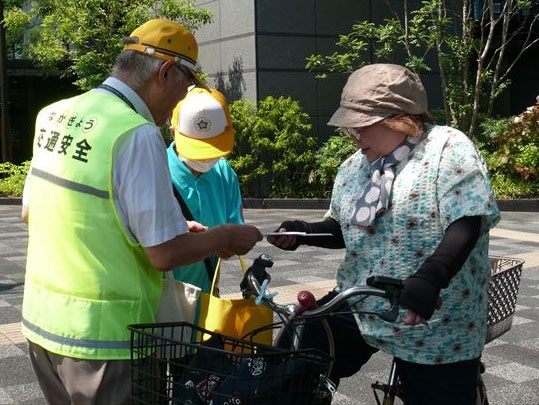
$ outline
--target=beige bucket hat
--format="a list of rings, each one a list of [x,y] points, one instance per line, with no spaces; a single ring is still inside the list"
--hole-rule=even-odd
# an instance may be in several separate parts
[[[349,77],[342,91],[340,106],[327,124],[331,126],[353,128],[369,126],[390,116],[403,114],[414,115],[428,114],[427,94],[421,81],[417,75],[403,66],[392,64],[371,64],[354,71]]]

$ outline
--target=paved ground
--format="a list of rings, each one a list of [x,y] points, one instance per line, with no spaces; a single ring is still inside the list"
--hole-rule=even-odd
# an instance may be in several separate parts
[[[502,222],[491,234],[491,255],[518,257],[526,260],[524,268],[516,313],[512,329],[501,338],[491,343],[486,347],[483,358],[487,367],[485,377],[491,405],[539,405],[539,212],[504,212]],[[20,314],[23,288],[27,233],[19,218],[20,206],[0,204],[0,404],[45,404],[44,400],[29,363],[25,342],[20,333]],[[275,263],[272,269],[273,290],[279,292],[276,300],[290,301],[298,290],[306,287],[319,295],[332,288],[334,271],[343,254],[339,251],[302,247],[295,252],[284,252],[263,241],[246,258],[250,262],[262,252],[273,256]],[[370,388],[370,383],[376,380],[384,381],[387,375],[390,359],[383,354],[376,354],[360,375],[343,381],[335,399],[335,404],[366,405],[375,404]],[[248,209],[245,213],[247,221],[256,225],[262,230],[272,230],[284,219],[303,219],[308,221],[321,218],[322,210]],[[236,294],[239,279],[234,271],[235,263],[231,262],[225,265],[221,283],[222,294]]]

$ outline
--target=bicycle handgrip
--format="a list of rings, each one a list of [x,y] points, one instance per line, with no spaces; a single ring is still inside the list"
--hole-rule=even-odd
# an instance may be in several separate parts
[[[392,287],[400,289],[404,288],[403,287],[403,280],[394,277],[382,276],[377,275],[375,276],[371,276],[367,278],[366,283],[367,285],[385,290],[387,290]]]
[[[303,308],[301,309],[307,310],[314,309],[318,307],[318,305],[314,296],[310,291],[303,290],[298,293],[297,298],[299,305]]]

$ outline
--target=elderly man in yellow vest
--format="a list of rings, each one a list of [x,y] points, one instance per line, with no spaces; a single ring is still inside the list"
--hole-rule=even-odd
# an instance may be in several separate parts
[[[38,114],[31,167],[24,198],[23,219],[29,224],[29,242],[22,316],[22,329],[29,342],[31,361],[48,402],[58,404],[130,404],[130,335],[126,325],[134,323],[154,322],[161,291],[161,272],[202,260],[216,251],[230,255],[247,253],[262,237],[258,229],[249,225],[222,225],[209,230],[200,224],[186,221],[174,198],[167,163],[166,148],[158,127],[166,124],[175,106],[185,95],[192,84],[203,86],[196,73],[198,48],[194,36],[182,26],[169,20],[155,19],[143,24],[124,40],[124,50],[117,56],[111,76],[97,89],[47,106]]]

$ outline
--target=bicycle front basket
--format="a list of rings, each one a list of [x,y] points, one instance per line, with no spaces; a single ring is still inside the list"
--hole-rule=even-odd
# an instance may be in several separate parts
[[[519,288],[522,269],[524,261],[520,259],[503,257],[491,256],[490,260],[492,272],[490,280],[488,309],[487,320],[487,332],[486,343],[487,343],[499,337],[508,331],[511,327],[514,313],[516,308],[517,296]]]
[[[318,396],[322,395],[324,380],[322,376],[328,369],[329,357],[317,351],[311,350],[289,351],[248,341],[228,337],[185,323],[131,325],[132,343],[132,381],[133,403],[146,404],[237,404],[241,405],[262,404],[311,404]]]

